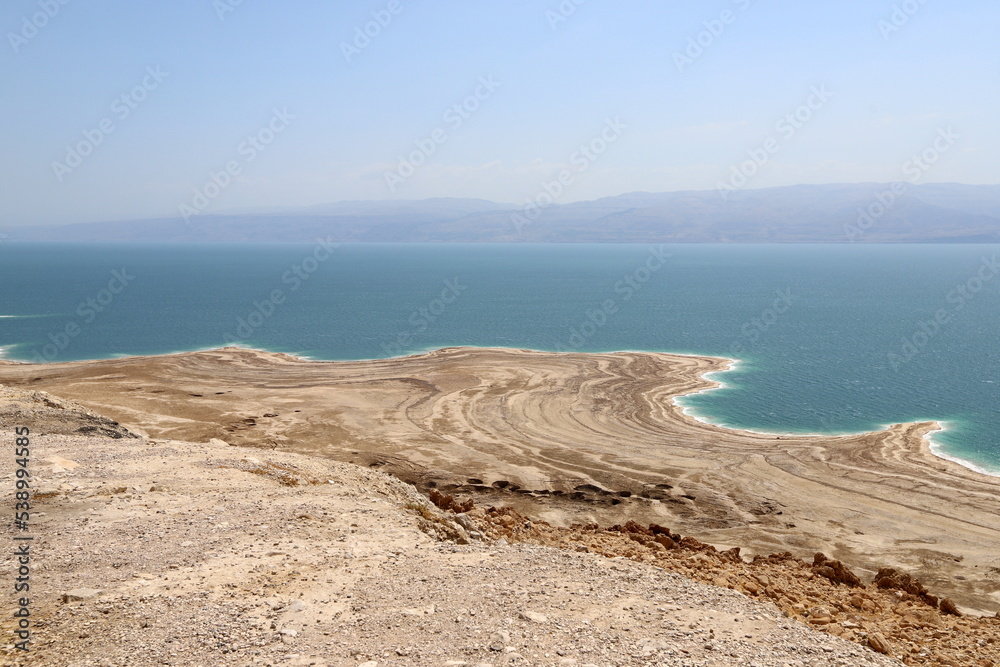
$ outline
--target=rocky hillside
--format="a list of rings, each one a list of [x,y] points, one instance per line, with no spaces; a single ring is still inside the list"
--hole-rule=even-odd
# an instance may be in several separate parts
[[[787,553],[753,557],[749,562],[740,557],[740,548],[722,551],[690,537],[683,537],[659,525],[640,526],[634,522],[603,528],[593,524],[560,528],[532,521],[507,508],[476,508],[433,493],[431,498],[457,515],[461,524],[479,529],[487,540],[528,543],[646,563],[697,581],[738,591],[753,599],[766,600],[777,606],[785,617],[822,631],[860,644],[913,665],[952,665],[992,667],[1000,663],[1000,616],[984,617],[963,616],[951,600],[934,596],[916,578],[891,568],[883,568],[867,584],[841,563],[817,552],[812,562],[805,562]]]

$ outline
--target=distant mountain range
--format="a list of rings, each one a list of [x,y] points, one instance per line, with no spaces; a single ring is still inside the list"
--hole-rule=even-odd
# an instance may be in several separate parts
[[[779,243],[1000,243],[1000,185],[923,184],[856,184],[806,185],[730,192],[725,199],[719,191],[639,192],[562,205],[550,203],[545,198],[535,206],[504,204],[478,199],[441,198],[412,201],[348,201],[305,208],[195,215],[185,222],[181,217],[98,223],[83,223],[54,227],[25,227],[2,230],[8,241],[278,242],[307,242],[322,238],[337,242],[505,242]]]

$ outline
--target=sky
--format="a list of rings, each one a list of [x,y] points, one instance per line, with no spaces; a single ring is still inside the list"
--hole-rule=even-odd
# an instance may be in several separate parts
[[[559,204],[639,191],[769,187],[805,183],[920,181],[983,184],[1000,182],[991,156],[1000,152],[1000,53],[995,38],[1000,6],[995,0],[840,0],[836,2],[777,0],[521,0],[439,1],[204,0],[5,0],[0,7],[0,227],[146,218],[274,207],[290,208],[350,200],[474,197],[520,205],[548,189]]]

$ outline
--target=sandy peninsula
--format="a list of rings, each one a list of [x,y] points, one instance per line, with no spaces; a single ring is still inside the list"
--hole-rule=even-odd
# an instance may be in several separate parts
[[[557,526],[578,523],[657,523],[719,547],[741,546],[747,555],[788,551],[810,559],[818,550],[840,560],[864,577],[887,565],[918,577],[932,593],[953,598],[964,611],[995,613],[1000,607],[1000,481],[932,455],[924,437],[934,423],[898,424],[880,432],[846,436],[775,436],[735,431],[702,423],[682,413],[674,397],[713,386],[703,375],[726,368],[727,360],[653,353],[562,354],[506,349],[450,348],[407,358],[354,362],[316,362],[275,353],[229,348],[221,350],[150,357],[38,365],[0,362],[0,384],[45,392],[72,400],[154,438],[203,443],[216,439],[232,445],[315,455],[385,471],[424,490],[434,488],[484,504],[504,505]]]

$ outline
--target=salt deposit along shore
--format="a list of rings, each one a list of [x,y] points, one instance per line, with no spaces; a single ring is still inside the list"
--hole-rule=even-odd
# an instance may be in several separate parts
[[[729,360],[642,352],[596,354],[552,353],[507,349],[449,348],[417,356],[357,362],[319,362],[263,351],[229,348],[213,351],[41,365],[0,362],[0,383],[70,399],[156,438],[193,442],[223,441],[231,445],[314,455],[384,471],[425,491],[432,488],[486,505],[504,505],[559,527],[581,522],[611,525],[629,520],[661,524],[721,548],[741,546],[745,556],[787,551],[808,559],[819,550],[869,577],[882,567],[893,567],[918,577],[935,595],[951,597],[966,612],[994,614],[1000,607],[1000,481],[934,456],[924,437],[934,423],[897,424],[878,432],[840,436],[781,436],[738,431],[710,425],[685,415],[674,398],[713,385],[704,374],[725,369]]]

